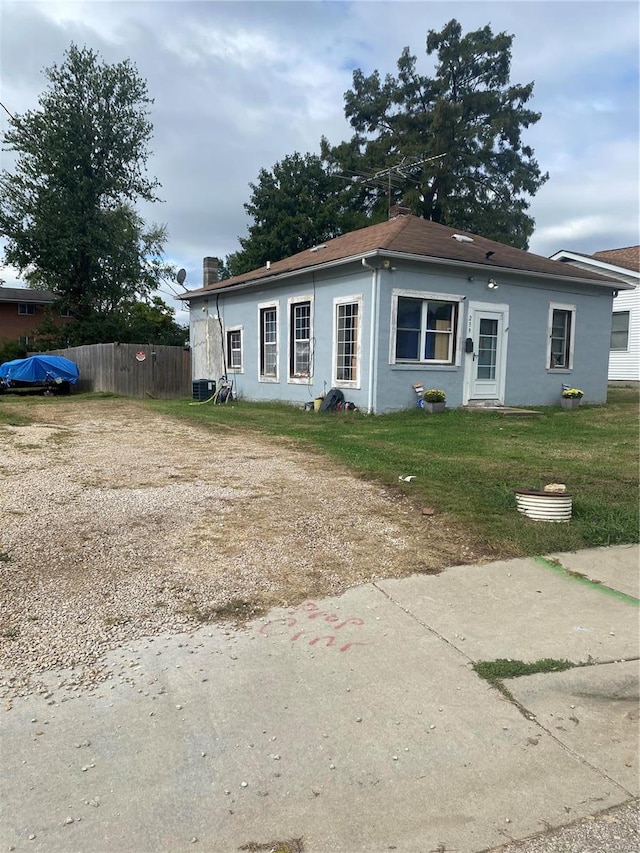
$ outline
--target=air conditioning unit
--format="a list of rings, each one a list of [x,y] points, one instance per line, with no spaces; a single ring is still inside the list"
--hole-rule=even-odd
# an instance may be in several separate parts
[[[200,379],[192,382],[192,396],[194,401],[202,402],[208,400],[215,394],[216,388],[216,383],[214,380]]]

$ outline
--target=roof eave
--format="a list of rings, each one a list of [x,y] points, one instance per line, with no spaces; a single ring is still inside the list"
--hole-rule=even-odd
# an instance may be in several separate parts
[[[428,262],[471,270],[475,272],[513,274],[536,278],[544,278],[560,282],[585,284],[615,290],[635,289],[633,285],[628,285],[616,280],[586,278],[529,270],[458,260],[425,255],[399,252],[381,248],[377,248],[338,259],[282,272],[266,276],[262,276],[226,286],[201,289],[176,296],[176,298],[185,301],[201,299],[223,292],[232,292],[266,284],[271,284],[309,273],[357,262],[363,259],[379,257],[423,263]]]
[[[204,298],[219,293],[239,290],[265,283],[271,283],[320,270],[327,269],[360,261],[363,258],[375,257],[381,254],[389,254],[382,250],[378,249],[357,253],[347,257],[282,272],[271,275],[262,276],[227,286],[204,288],[177,296],[176,298],[187,301],[193,298]]]
[[[385,257],[421,261],[428,261],[443,264],[449,266],[456,266],[477,271],[481,271],[487,274],[500,273],[521,275],[538,278],[545,278],[567,282],[577,282],[616,290],[623,289],[634,289],[633,285],[624,284],[617,280],[607,279],[603,276],[601,280],[576,276],[568,276],[532,270],[520,269],[516,267],[483,264],[475,262],[441,258],[433,256],[419,255],[412,255],[405,253],[386,251],[382,251]]]
[[[592,256],[568,251],[566,250],[560,250],[552,255],[551,259],[563,262],[572,261],[589,265],[618,275],[623,275],[640,280],[640,272],[611,262],[603,261]],[[621,284],[620,289],[635,289],[634,285]]]

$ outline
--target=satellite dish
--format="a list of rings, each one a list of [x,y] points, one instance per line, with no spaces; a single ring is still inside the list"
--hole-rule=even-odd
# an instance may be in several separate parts
[[[177,281],[179,285],[183,286],[186,278],[186,271],[183,267],[178,271],[177,276]]]

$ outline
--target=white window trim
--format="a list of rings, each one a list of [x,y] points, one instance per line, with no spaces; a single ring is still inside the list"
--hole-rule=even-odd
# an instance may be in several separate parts
[[[266,302],[258,303],[257,310],[258,308],[257,353],[258,353],[257,364],[258,381],[266,383],[279,383],[280,379],[280,319],[279,300]],[[262,351],[262,334],[261,313],[263,309],[270,309],[273,307],[276,311],[276,377],[263,375],[260,372],[260,367]]]
[[[548,372],[553,373],[567,373],[573,370],[575,339],[576,313],[576,305],[551,302],[549,305],[547,337],[546,358],[545,366]],[[551,345],[553,322],[553,314],[554,310],[560,310],[570,312],[571,316],[569,350],[569,365],[565,367],[551,367]]]
[[[227,366],[227,373],[240,374],[244,373],[244,330],[243,325],[227,326],[225,332],[225,343]],[[232,332],[240,332],[240,355],[241,363],[240,367],[232,367],[229,362],[229,353],[228,349],[229,333]]]
[[[462,304],[466,297],[461,295],[446,293],[431,292],[394,288],[392,292],[390,325],[389,364],[394,365],[401,365],[442,368],[460,366],[461,362],[462,342]],[[457,327],[453,332],[455,347],[455,357],[453,361],[419,360],[406,361],[401,359],[396,359],[397,317],[398,297],[405,297],[417,299],[423,301],[440,301],[458,303],[457,316]]]
[[[614,315],[627,314],[627,342],[625,347],[612,348],[610,344],[610,353],[629,353],[629,344],[631,328],[631,311],[628,309],[624,310],[612,311],[612,319]],[[612,334],[614,331],[612,327]],[[613,324],[613,318],[612,321]]]
[[[362,363],[362,344],[363,302],[363,293],[342,297],[333,298],[333,323],[332,346],[332,383],[333,387],[353,389],[361,389]],[[346,381],[337,379],[337,343],[338,305],[357,304],[358,310],[356,334],[357,336],[356,359],[357,366],[356,371],[357,379]]]
[[[290,297],[287,302],[287,369],[288,383],[293,384],[308,384],[313,375],[314,345],[314,300],[312,295]],[[291,311],[294,304],[310,303],[310,335],[309,344],[310,350],[309,373],[308,375],[295,376],[290,373],[291,364],[292,348],[294,345],[293,330],[291,326]]]

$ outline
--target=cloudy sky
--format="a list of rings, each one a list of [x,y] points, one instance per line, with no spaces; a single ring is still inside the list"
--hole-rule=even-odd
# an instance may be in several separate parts
[[[532,106],[543,118],[524,135],[550,179],[533,199],[530,211],[537,223],[530,250],[546,256],[562,248],[587,252],[639,243],[639,6],[636,0],[468,2],[404,2],[400,0],[334,0],[231,2],[159,0],[152,2],[61,0],[0,0],[0,99],[14,115],[35,107],[45,84],[42,69],[60,61],[71,42],[95,49],[108,63],[130,58],[148,83],[154,128],[149,171],[161,181],[163,203],[141,209],[145,219],[168,225],[167,258],[187,270],[187,287],[201,286],[203,256],[225,256],[239,248],[238,237],[246,234],[248,222],[243,206],[261,167],[268,168],[295,151],[318,153],[322,134],[335,144],[352,135],[343,113],[343,94],[351,85],[353,69],[395,73],[397,59],[406,45],[418,56],[418,71],[429,74],[434,66],[424,50],[426,33],[457,17],[465,32],[490,24],[493,31],[514,34],[511,82],[535,82]],[[8,285],[20,285],[11,269],[2,271]],[[6,114],[1,113],[0,132],[7,129]],[[179,309],[168,290],[162,296]]]

